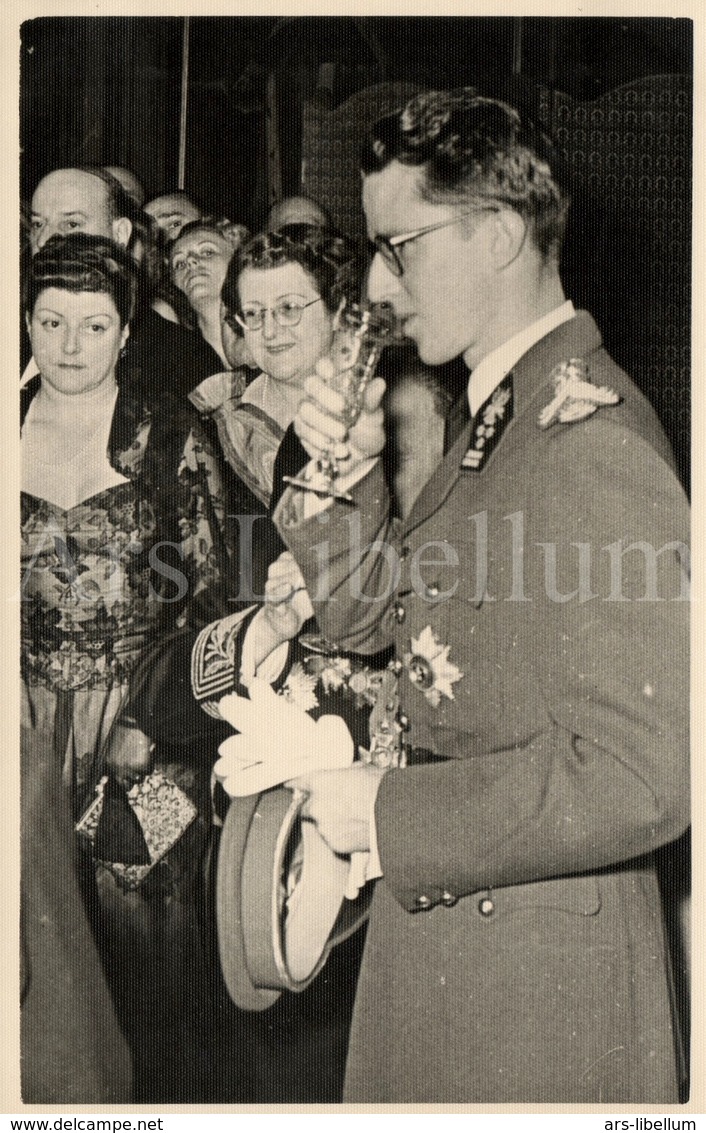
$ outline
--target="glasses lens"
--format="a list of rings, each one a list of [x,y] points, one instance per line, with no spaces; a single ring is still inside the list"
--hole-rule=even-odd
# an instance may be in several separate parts
[[[389,270],[396,276],[401,276],[403,272],[403,268],[398,256],[396,249],[391,245],[386,237],[379,236],[372,242],[374,250],[381,256]]]
[[[242,321],[248,330],[258,330],[262,325],[265,313],[264,309],[251,308],[243,311],[241,317]]]
[[[277,322],[282,326],[295,326],[300,322],[304,308],[303,305],[286,302],[278,305],[274,308],[274,316]]]

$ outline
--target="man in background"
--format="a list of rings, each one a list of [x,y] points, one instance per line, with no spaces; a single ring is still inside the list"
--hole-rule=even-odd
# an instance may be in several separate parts
[[[32,197],[30,223],[30,244],[33,255],[54,235],[79,231],[107,237],[128,248],[143,265],[150,249],[150,221],[127,194],[120,183],[105,170],[91,167],[57,169],[46,175],[39,183]],[[126,361],[140,376],[150,394],[156,396],[163,392],[176,392],[177,396],[187,393],[213,372],[212,358],[201,337],[161,317],[151,306],[150,281],[143,270],[143,293],[141,306],[131,328],[130,338],[126,348]]]

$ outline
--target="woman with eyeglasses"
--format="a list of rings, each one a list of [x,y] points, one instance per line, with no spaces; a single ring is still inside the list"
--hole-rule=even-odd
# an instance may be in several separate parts
[[[238,524],[241,542],[238,562],[249,574],[254,596],[295,587],[298,570],[268,517],[281,488],[281,473],[298,474],[309,459],[290,426],[304,393],[304,383],[332,347],[334,318],[343,299],[358,300],[365,266],[352,240],[313,225],[298,224],[255,236],[230,262],[222,293],[224,347],[227,358],[245,341],[260,373],[244,388],[240,373],[212,375],[191,394],[192,401],[215,420],[224,454],[243,487],[238,516],[261,515],[246,545],[247,521]],[[248,687],[259,661],[288,639],[291,645],[267,680],[290,681],[316,713],[340,713],[362,746],[369,742],[368,718],[376,689],[375,659],[355,660],[310,652],[300,633],[311,610],[304,591],[277,607],[270,638],[266,604],[258,603],[242,621],[238,607],[229,604],[224,617],[202,629],[191,652],[192,636],[186,635],[162,669],[187,671],[202,724],[197,738],[198,721],[183,721],[201,746],[218,744],[206,737],[206,728],[223,723],[218,706],[222,695]],[[261,1018],[257,1012],[245,1016],[235,1008],[223,1014],[224,1049],[236,1034],[244,1034],[243,1047],[250,1051],[251,1094],[240,1099],[260,1103],[278,1100],[334,1102],[340,1099],[343,1056],[361,944],[359,935],[339,946],[324,975],[302,996],[286,995]],[[217,811],[226,823],[230,801],[220,787],[213,793]],[[328,1058],[325,1076],[304,1068],[316,1066],[324,1049]],[[165,701],[175,681],[164,677]],[[177,656],[177,649],[188,649],[188,663]],[[214,1076],[214,1091],[226,1089]],[[228,943],[220,939],[221,958]]]
[[[338,233],[311,225],[288,225],[278,232],[257,234],[229,264],[222,293],[225,311],[224,348],[228,358],[237,358],[237,350],[244,341],[260,373],[244,390],[235,380],[230,388],[207,380],[192,397],[198,407],[214,414],[226,459],[262,503],[269,506],[273,487],[273,471],[276,454],[303,396],[303,382],[314,372],[317,362],[328,354],[332,341],[334,316],[343,299],[358,298],[364,268],[355,244]],[[302,464],[307,460],[302,449]]]

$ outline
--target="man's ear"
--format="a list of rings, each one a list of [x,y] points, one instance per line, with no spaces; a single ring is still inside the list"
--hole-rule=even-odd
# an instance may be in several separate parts
[[[519,213],[509,208],[499,209],[493,218],[493,236],[490,246],[490,253],[496,270],[501,270],[509,266],[516,259],[523,249],[527,235],[527,226],[525,221]]]
[[[133,228],[132,223],[128,218],[124,217],[116,219],[112,223],[112,234],[115,242],[127,248],[131,237]]]
[[[130,332],[130,328],[127,324],[123,329],[121,337],[121,349],[125,348]]]

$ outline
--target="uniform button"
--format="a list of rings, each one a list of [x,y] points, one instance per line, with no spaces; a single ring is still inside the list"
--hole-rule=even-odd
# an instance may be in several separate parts
[[[405,714],[401,713],[398,717],[397,721],[400,728],[403,732],[409,731],[410,727],[410,723],[409,719]]]
[[[406,611],[404,606],[400,603],[395,606],[393,611],[393,615],[398,624],[402,624],[404,622],[406,615]]]
[[[435,598],[439,596],[440,591],[440,587],[438,583],[433,583],[427,587],[427,595],[431,598]]]
[[[455,895],[447,891],[444,891],[441,897],[442,904],[449,908],[454,906],[457,903],[458,899]]]
[[[478,903],[478,909],[481,915],[487,917],[491,916],[495,910],[495,906],[493,900],[488,897],[481,899]]]
[[[431,908],[432,902],[430,898],[426,895],[422,895],[416,898],[416,903],[419,909],[424,910]]]

